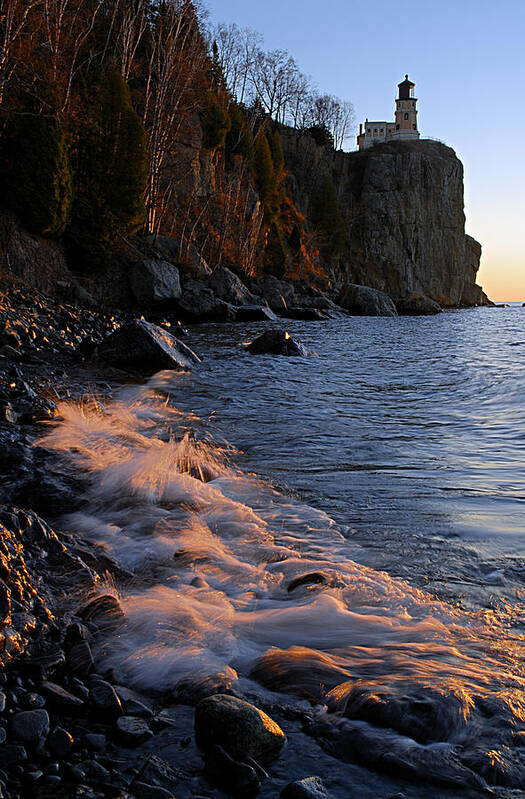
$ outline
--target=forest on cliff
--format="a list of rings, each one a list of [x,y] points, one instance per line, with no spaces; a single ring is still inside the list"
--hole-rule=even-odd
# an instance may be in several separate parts
[[[286,173],[281,134],[293,130],[311,136],[318,146],[340,149],[352,128],[352,105],[316,92],[290,55],[282,49],[265,53],[260,36],[232,25],[208,30],[203,9],[189,0],[0,0],[0,155],[1,205],[15,213],[32,233],[65,241],[70,267],[79,271],[104,271],[137,235],[162,234],[179,241],[181,262],[192,244],[212,266],[227,266],[242,274],[266,273],[323,280],[325,263],[337,258],[344,245],[345,224],[332,179],[327,173],[309,203],[308,218],[298,210]]]

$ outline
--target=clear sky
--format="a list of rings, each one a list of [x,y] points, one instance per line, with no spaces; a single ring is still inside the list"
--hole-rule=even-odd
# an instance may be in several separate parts
[[[398,84],[407,72],[416,85],[419,113],[419,128],[422,135],[440,139],[455,149],[465,167],[466,230],[483,244],[483,255],[478,280],[493,300],[525,300],[525,0],[345,0],[206,0],[212,22],[235,22],[241,27],[250,27],[264,35],[266,49],[286,48],[295,58],[301,70],[312,77],[320,90],[354,102],[358,122],[366,119],[393,119],[394,99]]]

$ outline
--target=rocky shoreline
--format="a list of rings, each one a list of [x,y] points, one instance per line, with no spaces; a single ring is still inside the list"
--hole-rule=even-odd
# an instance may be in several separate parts
[[[1,447],[0,510],[0,592],[2,616],[0,623],[0,738],[3,758],[0,767],[0,795],[7,797],[125,797],[141,799],[219,796],[254,796],[265,781],[270,794],[288,798],[328,796],[318,776],[286,785],[286,779],[269,777],[266,770],[286,740],[281,726],[298,736],[307,720],[281,707],[265,708],[271,715],[232,694],[232,682],[227,673],[145,697],[120,684],[119,675],[98,672],[96,654],[117,631],[123,617],[117,597],[102,591],[109,578],[117,590],[135,578],[97,546],[60,529],[60,515],[77,507],[86,476],[66,473],[52,454],[37,444],[45,423],[53,423],[60,401],[109,402],[116,386],[141,379],[137,371],[124,371],[111,341],[118,341],[119,332],[133,328],[160,331],[172,345],[171,352],[192,352],[170,334],[185,335],[184,327],[165,321],[163,329],[125,313],[113,314],[54,299],[8,278],[1,282],[2,300],[0,346]],[[104,339],[107,359],[96,356]],[[150,369],[171,364],[150,362]],[[141,346],[127,338],[128,348]],[[194,728],[194,705],[198,710]]]

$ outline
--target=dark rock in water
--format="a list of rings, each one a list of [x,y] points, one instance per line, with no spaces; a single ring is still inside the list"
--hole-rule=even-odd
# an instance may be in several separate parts
[[[399,315],[408,315],[412,316],[423,315],[432,315],[442,313],[442,308],[438,303],[431,299],[422,295],[418,295],[396,300],[395,304]]]
[[[117,695],[115,690],[111,684],[103,680],[98,680],[92,684],[90,691],[90,699],[95,708],[104,714],[111,716],[121,716],[123,713],[122,705]]]
[[[29,744],[35,744],[48,735],[50,727],[50,723],[49,716],[46,710],[40,709],[35,710],[25,711],[15,713],[11,720],[11,729],[15,738]]]
[[[327,582],[327,576],[319,572],[312,572],[300,576],[291,580],[287,587],[287,591],[290,592],[299,587],[304,585],[323,584]]]
[[[132,716],[122,716],[117,721],[117,727],[120,737],[124,744],[131,746],[137,746],[144,741],[151,737],[153,734],[145,720],[141,718]]]
[[[135,320],[124,325],[104,339],[99,348],[99,356],[112,365],[125,369],[142,372],[149,374],[164,369],[189,369],[194,365],[201,362],[192,350],[164,329],[144,320]]]
[[[265,763],[277,756],[286,739],[282,730],[268,715],[258,708],[244,701],[232,696],[218,694],[203,700],[197,705],[195,715],[195,732],[197,746],[206,753],[215,744],[219,744],[234,758],[241,761],[248,756]]]
[[[247,350],[252,354],[272,354],[292,356],[306,356],[307,352],[304,346],[290,337],[286,331],[273,329],[265,332],[256,338],[247,346]]]
[[[149,305],[165,301],[181,299],[182,293],[178,268],[165,260],[147,258],[134,264],[130,273],[130,285],[136,300],[142,304]]]
[[[147,719],[151,719],[154,715],[153,710],[147,699],[140,694],[124,686],[116,685],[114,687],[117,694],[126,711],[126,716],[136,716]]]
[[[311,776],[288,784],[281,792],[280,799],[328,799],[328,794],[322,780],[316,776]]]
[[[319,309],[314,307],[310,308],[292,306],[280,313],[280,316],[285,318],[309,321],[322,321],[327,319],[330,317],[325,313],[324,313]]]
[[[57,684],[49,681],[43,681],[38,688],[45,694],[50,704],[67,711],[71,712],[84,706],[84,701]]]
[[[236,671],[229,666],[222,672],[209,675],[201,675],[197,674],[192,677],[184,678],[177,683],[174,694],[177,701],[184,704],[195,705],[205,698],[218,694],[225,694],[230,695],[234,694],[234,687],[238,680],[238,676]]]
[[[74,738],[68,731],[61,727],[56,727],[49,735],[46,741],[46,746],[53,754],[62,759],[70,752],[74,744]]]
[[[178,784],[178,776],[174,769],[167,763],[156,755],[152,755],[148,759],[136,777],[137,782],[142,782],[155,787],[163,788],[166,790],[175,792]]]
[[[280,314],[284,312],[290,306],[294,304],[294,286],[290,282],[280,280],[272,275],[268,275],[261,279],[251,278],[249,281],[252,291],[263,296],[267,303],[274,312]]]
[[[80,641],[71,647],[66,657],[67,663],[71,672],[76,675],[82,677],[86,677],[94,668],[94,661],[90,646],[87,641]]]
[[[89,631],[86,626],[78,622],[73,622],[67,626],[64,641],[65,648],[68,648],[81,641],[86,641],[89,637]]]
[[[141,782],[133,782],[132,788],[134,796],[138,799],[176,799],[173,792],[164,788],[157,786],[153,786],[149,784]]]
[[[376,316],[386,316],[390,317],[398,315],[395,305],[392,299],[385,293],[367,286],[352,284],[348,284],[344,288],[338,298],[338,303],[353,315]]]
[[[277,316],[269,307],[258,305],[244,305],[237,308],[236,313],[236,320],[239,322],[264,321],[277,321]]]
[[[200,280],[189,280],[184,283],[182,297],[178,304],[178,309],[185,320],[197,322],[217,322],[234,321],[236,317],[236,310],[234,306],[218,298],[207,284]]]
[[[108,593],[97,597],[85,606],[78,614],[85,622],[92,623],[102,629],[116,628],[125,620],[125,616],[117,599]]]
[[[233,796],[247,797],[256,795],[260,787],[260,781],[253,767],[245,763],[237,761],[229,756],[220,745],[213,745],[206,755],[205,760],[205,773],[211,784]]]
[[[83,772],[87,775],[89,782],[98,783],[104,783],[110,779],[110,774],[108,770],[95,760],[88,760],[82,761],[79,765]]]

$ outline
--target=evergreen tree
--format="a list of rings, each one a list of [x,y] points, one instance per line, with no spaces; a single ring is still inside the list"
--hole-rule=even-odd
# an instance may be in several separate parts
[[[282,234],[276,223],[272,223],[268,231],[266,239],[266,246],[264,260],[264,271],[279,278],[283,277],[286,271],[287,259]]]
[[[229,110],[230,124],[230,129],[226,138],[226,146],[229,152],[243,156],[246,161],[251,164],[254,158],[254,144],[252,132],[241,107],[236,103],[232,103]]]
[[[331,255],[335,255],[343,251],[346,238],[345,225],[334,184],[330,175],[325,175],[320,182],[318,189],[311,202],[309,212],[309,216],[312,223],[320,232],[323,238],[323,244],[327,252]]]
[[[117,68],[112,65],[94,89],[92,96],[96,98],[91,123],[81,134],[79,147],[78,190],[70,242],[77,255],[85,262],[88,256],[93,266],[100,265],[111,256],[111,252],[118,235],[131,235],[139,230],[145,219],[144,191],[147,177],[148,164],[146,134],[142,123],[132,106],[128,87]]]
[[[54,93],[45,89],[46,102],[40,106],[33,98],[23,98],[21,102],[23,113],[13,118],[8,124],[2,147],[2,167],[5,203],[19,215],[23,223],[34,233],[50,237],[60,237],[68,224],[73,197],[72,177],[65,135],[56,117],[52,102]]]
[[[214,150],[224,146],[226,141],[226,137],[231,125],[230,118],[227,112],[221,105],[217,97],[213,92],[209,91],[206,98],[206,101],[200,113],[201,124],[203,132],[203,145],[208,149]]]

